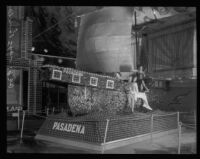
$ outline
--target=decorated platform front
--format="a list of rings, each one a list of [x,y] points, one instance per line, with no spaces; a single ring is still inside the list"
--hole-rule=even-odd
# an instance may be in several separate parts
[[[69,117],[64,113],[60,114],[49,116],[40,129],[37,134],[36,139],[42,139],[41,136],[45,136],[45,140],[49,138],[55,138],[66,140],[72,140],[82,142],[97,144],[101,144],[105,143],[137,136],[147,134],[151,132],[160,132],[172,130],[177,128],[177,113],[167,114],[154,114],[153,123],[153,128],[152,125],[152,118],[151,114],[140,113],[136,113],[127,115],[116,115],[96,113],[96,114],[77,117]]]
[[[107,112],[116,113],[124,110],[127,102],[127,98],[125,93],[120,91],[113,91],[104,89],[100,89],[91,87],[87,87],[70,85],[68,87],[68,100],[71,111],[75,114],[84,114],[96,112]]]
[[[84,150],[95,153],[101,152],[102,153],[107,150],[131,144],[136,142],[145,140],[151,137],[160,137],[160,136],[172,133],[177,133],[177,123],[178,119],[177,113],[164,113],[154,114],[146,113],[148,114],[140,113],[115,115],[98,113],[94,114],[86,115],[78,117],[69,117],[64,113],[60,114],[54,115],[48,117],[39,130],[35,138],[37,140],[41,140],[51,142]]]
[[[123,86],[121,82],[116,78],[111,76],[107,76],[100,74],[95,73],[91,73],[75,69],[71,68],[55,66],[56,65],[45,65],[41,67],[44,69],[46,68],[49,72],[49,75],[47,76],[45,75],[47,80],[57,81],[75,84],[78,85],[87,86],[97,88],[114,90],[118,90],[123,89]]]
[[[37,134],[40,135],[47,135],[47,136],[65,139],[71,139],[75,140],[82,141],[97,143],[102,143],[105,131],[106,121],[102,121],[97,119],[98,118],[77,117],[73,118],[74,117],[69,117],[65,114],[59,114],[57,115],[49,116],[40,129]],[[37,140],[37,135],[36,138]]]

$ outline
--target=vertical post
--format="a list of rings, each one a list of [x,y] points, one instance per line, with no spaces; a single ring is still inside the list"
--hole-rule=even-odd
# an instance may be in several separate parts
[[[36,97],[37,93],[37,70],[35,69],[33,69],[33,74],[34,78],[33,76],[34,82],[33,80],[34,84],[34,112],[32,113],[36,114],[37,108],[37,101]],[[37,67],[37,61],[34,61],[34,66]]]
[[[59,98],[59,94],[60,90],[59,92],[59,86],[57,90],[58,92],[57,97],[58,99],[57,104],[57,108],[60,109],[60,103]]]
[[[181,128],[182,124],[183,123],[179,122],[178,127],[178,154],[180,154],[181,150]]]
[[[138,37],[136,29],[135,30],[135,39],[136,53],[134,55],[134,70],[136,68],[137,70],[136,66],[137,68],[137,63],[136,65],[137,60],[136,60],[138,52]],[[137,25],[137,15],[135,14],[137,14],[135,10],[134,13],[135,25],[135,29]]]
[[[31,94],[30,90],[31,80],[30,81],[31,75],[31,68],[29,68],[28,71],[28,91],[27,89],[28,93],[28,97],[27,102],[28,107],[27,108],[28,112],[30,112],[30,92]]]
[[[20,139],[21,137],[20,144],[22,142],[23,134],[24,123],[25,115],[25,111],[23,111],[23,116],[22,123],[21,132]]]
[[[193,70],[195,70],[197,69],[197,36],[196,25],[195,25],[193,37]],[[195,71],[193,72],[193,76],[197,76],[197,72]]]
[[[106,119],[107,123],[106,121],[106,126],[104,138],[104,143],[106,143],[107,134],[109,122],[109,119]]]
[[[86,93],[87,93],[86,87],[85,85],[84,93],[85,101],[87,97]]]
[[[21,70],[20,73],[20,93],[19,104],[22,105],[23,95],[22,96],[23,84],[23,70]]]
[[[17,115],[18,119],[18,131],[20,128],[20,109],[18,107],[18,117]]]
[[[196,128],[196,111],[194,109],[194,120],[195,130]]]
[[[54,106],[52,111],[53,113],[54,115],[55,108]]]
[[[180,118],[180,114],[181,113],[177,112],[177,128],[179,126]]]
[[[49,113],[49,108],[47,108],[46,116],[47,115],[48,117]]]
[[[153,113],[151,116],[151,144],[153,141]]]
[[[104,142],[103,143],[105,144],[106,143],[107,134],[109,123],[109,119],[106,119],[106,125],[104,138]],[[104,147],[105,145],[104,146],[103,144],[103,148],[101,152],[102,153],[104,153]]]
[[[196,124],[196,110],[194,110],[194,125],[195,133],[197,133],[196,130],[197,125]],[[192,151],[191,149],[192,153],[196,153],[196,150],[194,149],[196,149],[194,144],[192,144]],[[196,139],[196,134],[195,137],[195,145],[196,143],[197,140]]]

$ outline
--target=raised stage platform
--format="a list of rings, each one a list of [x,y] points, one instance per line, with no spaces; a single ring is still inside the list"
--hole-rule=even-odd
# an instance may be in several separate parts
[[[160,136],[177,131],[178,116],[177,113],[137,113],[123,115],[108,115],[97,113],[99,114],[88,115],[76,117],[68,117],[65,113],[54,115],[49,116],[43,124],[36,135],[35,139],[39,140],[43,140],[52,142],[75,147],[87,150],[92,150],[100,152],[106,150],[123,146],[147,139],[151,137],[156,137]]]

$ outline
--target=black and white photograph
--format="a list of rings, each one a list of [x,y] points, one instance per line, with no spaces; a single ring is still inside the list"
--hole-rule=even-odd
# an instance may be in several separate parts
[[[184,6],[78,6],[62,6],[6,5],[6,51],[5,55],[6,65],[6,125],[6,154],[12,154],[120,154],[197,154],[197,32],[196,7]]]

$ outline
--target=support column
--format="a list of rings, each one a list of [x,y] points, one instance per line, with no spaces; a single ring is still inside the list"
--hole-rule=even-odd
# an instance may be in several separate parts
[[[193,71],[192,75],[193,77],[197,77],[197,45],[196,30],[196,26],[195,24],[194,30],[193,45],[193,68],[192,73]]]

